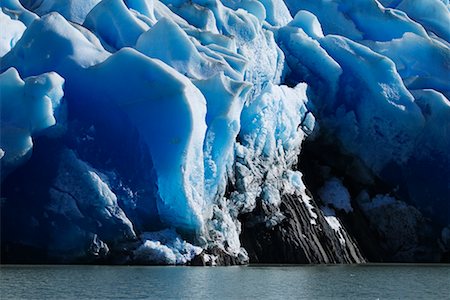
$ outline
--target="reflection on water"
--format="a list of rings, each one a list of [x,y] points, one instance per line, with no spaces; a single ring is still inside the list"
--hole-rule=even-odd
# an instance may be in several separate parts
[[[450,299],[450,265],[363,265],[353,266],[339,265],[337,266],[258,266],[236,267],[152,267],[120,266],[1,266],[0,271],[0,299],[176,299],[331,299],[443,299]]]

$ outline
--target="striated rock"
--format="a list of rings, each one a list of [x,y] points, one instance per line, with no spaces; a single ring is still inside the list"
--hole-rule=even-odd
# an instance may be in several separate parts
[[[244,246],[248,251],[251,263],[298,263],[302,264],[311,263],[361,263],[366,261],[359,249],[357,245],[345,230],[341,230],[339,235],[328,223],[323,214],[313,202],[314,211],[317,213],[317,217],[313,223],[308,208],[298,196],[287,195],[283,195],[280,209],[286,217],[281,223],[269,229],[262,223],[252,224],[251,220],[255,218],[254,212],[245,216],[243,219],[244,224],[241,239]]]

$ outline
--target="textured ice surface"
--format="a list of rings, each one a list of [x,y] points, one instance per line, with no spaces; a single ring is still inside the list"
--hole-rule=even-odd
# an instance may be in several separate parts
[[[279,208],[283,194],[298,195],[309,209],[310,223],[315,224],[317,215],[297,167],[302,143],[307,136],[319,134],[362,165],[375,177],[389,186],[442,228],[449,224],[449,170],[450,68],[449,27],[450,13],[448,1],[256,0],[101,0],[78,1],[32,0],[1,0],[0,5],[0,37],[1,145],[2,179],[6,180],[6,194],[24,200],[22,207],[6,208],[12,219],[21,216],[16,232],[24,232],[30,222],[37,225],[36,232],[48,225],[52,228],[53,244],[40,244],[29,234],[22,234],[23,242],[34,247],[47,249],[56,256],[64,252],[64,261],[88,253],[97,257],[130,249],[119,243],[138,240],[131,252],[139,263],[185,264],[205,248],[218,248],[245,261],[246,251],[241,248],[239,215],[253,211],[258,203],[267,211],[262,221],[269,228],[285,219]],[[41,218],[42,213],[24,208],[34,201],[13,189],[22,171],[33,174],[45,161],[50,165],[39,180],[41,186],[25,185],[39,190],[48,218]],[[351,211],[349,192],[338,179],[330,179],[319,192],[322,201],[338,210]],[[333,210],[324,210],[326,219],[341,238],[345,239]],[[48,134],[45,130],[57,122],[63,129],[57,134]],[[403,211],[378,197],[371,202]],[[33,160],[32,148],[35,140],[39,150]],[[7,234],[7,242],[16,243],[12,235]],[[87,253],[79,244],[90,245]],[[55,219],[58,223],[56,230],[51,224]],[[416,217],[411,224],[421,224]],[[407,211],[419,217],[414,209]],[[379,217],[374,209],[374,221]]]

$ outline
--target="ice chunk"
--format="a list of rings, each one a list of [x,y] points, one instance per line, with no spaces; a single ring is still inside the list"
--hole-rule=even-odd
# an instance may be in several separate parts
[[[197,50],[196,46],[186,33],[173,21],[169,19],[162,18],[149,30],[140,36],[136,45],[137,50],[150,57],[159,59],[176,69],[180,73],[194,79],[205,79],[217,74],[219,71],[225,71],[228,75],[234,72],[226,62],[222,59],[214,59],[205,55]],[[158,43],[153,42],[157,39]]]
[[[91,10],[87,16],[83,25],[97,35],[107,47],[112,47],[112,49],[119,49],[125,47],[130,47],[135,45],[137,40],[141,34],[149,29],[149,26],[134,15],[123,2],[123,0],[103,0]]]
[[[205,121],[206,109],[205,99],[198,89],[186,78],[162,62],[147,57],[132,49],[126,48],[116,53],[104,62],[90,69],[85,70],[83,79],[76,82],[85,89],[75,89],[70,91],[70,95],[76,99],[83,99],[92,105],[105,105],[105,101],[115,104],[124,112],[135,126],[148,147],[156,170],[158,190],[161,200],[158,204],[158,210],[163,222],[187,230],[200,230],[203,223],[203,210],[205,206],[203,195],[204,184],[203,173],[202,147],[206,129]],[[127,81],[121,79],[126,73]]]
[[[283,0],[259,0],[264,5],[266,12],[266,21],[270,24],[274,26],[284,26],[293,19],[286,5]]]
[[[244,108],[241,117],[241,129],[240,136],[244,145],[249,147],[258,155],[263,155],[267,157],[272,157],[276,155],[277,147],[280,145],[286,151],[299,148],[304,136],[298,128],[302,121],[303,117],[308,111],[305,105],[306,101],[306,85],[302,84],[293,89],[283,86],[276,86],[269,84],[265,89],[262,94],[249,105]]]
[[[286,56],[286,61],[291,70],[290,78],[296,82],[307,82],[320,97],[316,97],[315,104],[320,110],[328,111],[333,108],[338,87],[340,77],[342,73],[342,69],[340,65],[321,47],[319,42],[315,38],[319,36],[309,37],[302,29],[291,26],[287,26],[279,29],[277,39],[280,46],[283,50]],[[296,25],[292,21],[289,25]]]
[[[183,240],[174,230],[168,229],[157,232],[145,232],[140,237],[144,243],[134,251],[134,259],[136,262],[148,264],[185,264],[193,259],[197,255],[198,255],[203,251],[202,248],[194,246],[191,244]]]
[[[356,5],[353,0],[321,0],[317,1],[297,0],[287,0],[286,3],[292,13],[302,10],[306,10],[311,12],[317,16],[324,30],[325,34],[338,34],[349,38],[353,40],[361,40],[388,41],[396,38],[400,38],[405,32],[412,32],[423,37],[427,37],[427,33],[421,25],[411,20],[404,12],[396,10],[384,8],[378,1],[357,1]]]
[[[221,0],[221,1],[224,5],[233,9],[234,10],[243,9],[247,11],[249,13],[255,16],[261,22],[265,20],[266,18],[266,13],[265,6],[260,2],[256,0],[237,0],[239,1],[231,0]]]
[[[12,18],[10,19],[19,20],[26,25],[24,26],[29,26],[33,21],[39,18],[35,13],[31,12],[23,7],[19,0],[2,0],[0,3],[1,10],[6,14],[10,16]],[[4,30],[3,27],[2,30]]]
[[[153,0],[124,0],[125,3],[129,9],[134,11],[138,13],[140,15],[136,15],[138,18],[143,19],[142,16],[144,16],[146,20],[145,21],[146,23],[149,22],[148,25],[156,23],[157,19],[155,15],[155,1]]]
[[[335,209],[339,209],[343,210],[347,213],[353,211],[351,204],[351,200],[350,195],[346,187],[343,185],[342,181],[337,178],[331,178],[330,180],[326,181],[323,187],[319,189],[318,193],[320,197],[325,204],[331,204]]]
[[[0,32],[0,57],[4,56],[8,52],[13,48],[16,43],[21,37],[26,28],[24,24],[18,20],[12,19],[7,15],[0,10],[0,28],[3,28]]]
[[[56,12],[60,13],[63,17],[69,21],[74,22],[82,25],[87,15],[92,9],[96,5],[102,0],[86,0],[82,1],[72,0],[45,0],[43,1],[34,1],[33,10],[36,13],[41,16],[51,12]]]
[[[315,39],[318,39],[324,37],[323,31],[321,26],[316,16],[310,12],[303,10],[301,10],[295,15],[294,20],[289,23],[288,26],[297,27],[303,29],[304,32],[309,36]]]
[[[243,109],[241,116],[241,130],[239,134],[240,143],[236,145],[236,193],[231,197],[238,207],[244,211],[253,209],[257,197],[265,190],[267,202],[273,206],[276,215],[278,202],[273,192],[275,188],[281,196],[284,192],[294,193],[299,192],[290,182],[292,178],[287,171],[296,163],[302,142],[306,134],[302,129],[302,123],[308,113],[306,93],[306,84],[300,84],[295,89],[285,86],[276,86],[269,84],[255,100]],[[270,200],[272,197],[275,201]]]
[[[304,10],[313,13],[318,19],[323,29],[325,34],[341,34],[353,40],[358,40],[362,39],[362,34],[351,19],[340,11],[340,5],[339,1],[331,0],[332,1],[322,0],[317,1],[299,0],[284,0],[292,15],[296,15],[297,11]]]
[[[436,0],[423,0],[419,1],[409,0],[400,0],[398,1],[385,1],[387,6],[392,7],[405,12],[411,18],[420,23],[429,31],[434,33],[449,42],[450,42],[450,13],[448,1]]]
[[[450,59],[450,48],[442,43],[432,39],[419,36],[413,33],[405,33],[401,38],[386,42],[365,42],[371,49],[393,60],[396,66],[398,72],[408,89],[434,89],[450,96],[450,80],[449,82],[450,66],[448,62]]]
[[[116,196],[111,190],[107,183],[102,179],[103,175],[76,157],[74,151],[67,150],[62,153],[62,158],[59,167],[57,176],[50,190],[51,201],[48,207],[49,211],[62,215],[80,225],[83,218],[86,225],[83,227],[90,227],[90,232],[97,232],[102,240],[111,241],[117,241],[124,240],[135,237],[133,225],[122,210],[118,205]]]
[[[0,146],[4,154],[1,160],[2,164],[11,167],[18,165],[25,159],[33,147],[32,136],[49,127],[56,123],[54,113],[60,104],[61,99],[63,95],[63,89],[64,79],[56,73],[47,73],[39,76],[26,78],[24,82],[20,77],[18,73],[14,68],[10,68],[5,72],[0,75],[0,87],[1,127]]]
[[[110,55],[100,45],[97,38],[91,33],[87,31],[80,31],[65,20],[62,16],[57,13],[51,13],[44,16],[30,25],[25,32],[14,48],[2,58],[1,70],[10,66],[14,66],[18,69],[20,73],[26,76],[37,75],[44,72],[57,71],[65,78],[69,73],[73,74],[82,67],[88,67],[97,64],[105,59]]]

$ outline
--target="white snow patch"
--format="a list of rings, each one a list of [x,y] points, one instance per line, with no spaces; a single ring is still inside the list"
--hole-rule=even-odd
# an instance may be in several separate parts
[[[342,226],[340,222],[337,218],[334,210],[327,207],[322,207],[321,209],[324,215],[325,219],[330,226],[336,233],[338,236],[339,241],[341,245],[345,245],[346,244],[345,239],[342,232]]]

